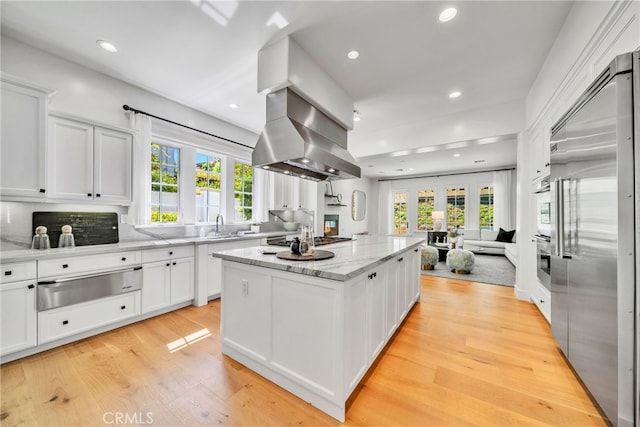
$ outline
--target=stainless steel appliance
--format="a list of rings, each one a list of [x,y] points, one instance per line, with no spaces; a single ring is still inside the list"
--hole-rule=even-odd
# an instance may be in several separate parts
[[[571,365],[611,423],[618,426],[637,426],[637,391],[635,383],[634,353],[637,349],[636,319],[635,250],[634,168],[637,163],[634,154],[638,148],[638,120],[640,84],[640,54],[636,52],[619,56],[603,71],[577,102],[552,129],[551,148],[551,317],[552,333]]]
[[[88,276],[72,277],[49,281],[38,281],[37,298],[38,312],[70,305],[105,297],[140,290],[142,286],[142,266]]]
[[[337,236],[339,233],[339,215],[335,214],[324,214],[324,222],[323,231],[325,236]]]
[[[535,235],[536,247],[536,274],[539,281],[546,289],[550,291],[551,278],[550,274],[551,266],[550,238],[542,235]]]
[[[550,175],[545,175],[544,177],[534,182],[534,193],[536,201],[536,233],[541,236],[550,237],[551,231],[550,204],[551,204],[550,189]]]

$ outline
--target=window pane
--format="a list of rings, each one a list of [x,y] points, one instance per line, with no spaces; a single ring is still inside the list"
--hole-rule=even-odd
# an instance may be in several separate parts
[[[222,163],[221,158],[215,155],[196,153],[196,197],[196,222],[208,222],[215,221],[215,218],[220,211],[221,168]]]
[[[234,187],[235,211],[236,221],[248,221],[252,219],[252,196],[253,170],[252,166],[245,164],[236,162],[234,165]]]
[[[431,230],[433,229],[433,221],[432,214],[434,210],[435,196],[434,190],[419,190],[418,193],[418,230],[422,231]]]
[[[152,208],[151,217],[151,222],[177,222],[179,209],[179,190],[178,186],[179,178],[179,148],[165,146],[155,143],[151,143],[151,204]]]
[[[393,234],[407,234],[407,192],[394,192],[393,195],[394,204],[393,209]]]
[[[447,190],[447,228],[464,228],[465,218],[465,192],[464,188],[451,188]]]
[[[480,188],[480,229],[492,230],[494,225],[494,188],[490,186]]]

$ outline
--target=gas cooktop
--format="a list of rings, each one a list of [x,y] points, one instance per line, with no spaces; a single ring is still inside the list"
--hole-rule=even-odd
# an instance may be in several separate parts
[[[314,246],[321,246],[340,242],[353,240],[347,237],[329,236],[319,236],[314,238]],[[267,239],[267,245],[284,246],[290,246],[292,240],[286,240],[286,236],[278,236],[280,237]]]

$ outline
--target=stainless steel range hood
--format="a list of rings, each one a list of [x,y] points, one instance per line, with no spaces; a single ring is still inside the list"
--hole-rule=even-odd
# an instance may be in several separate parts
[[[347,130],[298,95],[290,87],[268,94],[266,101],[267,119],[265,127],[256,144],[252,157],[253,166],[318,181],[357,178],[361,177],[361,171],[347,150]]]

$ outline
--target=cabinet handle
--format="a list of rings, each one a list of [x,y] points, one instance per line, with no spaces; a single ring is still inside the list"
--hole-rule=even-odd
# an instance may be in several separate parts
[[[46,191],[46,190],[42,188],[38,190],[40,191],[39,192],[44,194]]]
[[[27,287],[29,290],[34,289],[35,286],[33,284],[29,284],[31,285],[27,285],[29,286]]]
[[[171,251],[170,250],[169,255],[173,255],[173,251]]]
[[[88,198],[89,197],[92,197],[92,193],[87,193]]]
[[[166,266],[169,267],[170,265],[170,263],[166,263]]]
[[[126,305],[122,305],[121,308],[121,310],[125,310],[126,309]]]
[[[545,167],[549,167],[550,165],[550,163],[545,163]]]
[[[397,260],[398,262],[402,262],[404,258],[402,257]]]
[[[101,195],[102,194],[98,193],[97,192],[96,197],[101,197]]]
[[[66,325],[70,322],[67,320],[66,320],[62,321],[63,326],[64,325]]]
[[[540,173],[540,170],[536,170],[536,173]]]
[[[62,267],[64,269],[68,268],[69,267],[68,264],[63,264]]]
[[[122,261],[126,261],[127,258],[126,257],[122,257],[121,260]]]
[[[12,271],[10,270],[6,271],[4,273],[5,276],[8,276],[12,275]]]
[[[176,265],[176,262],[173,262],[172,265]]]
[[[417,253],[419,249],[414,249],[414,253],[415,251]]]
[[[544,304],[544,300],[540,299],[540,303],[543,304]]]

